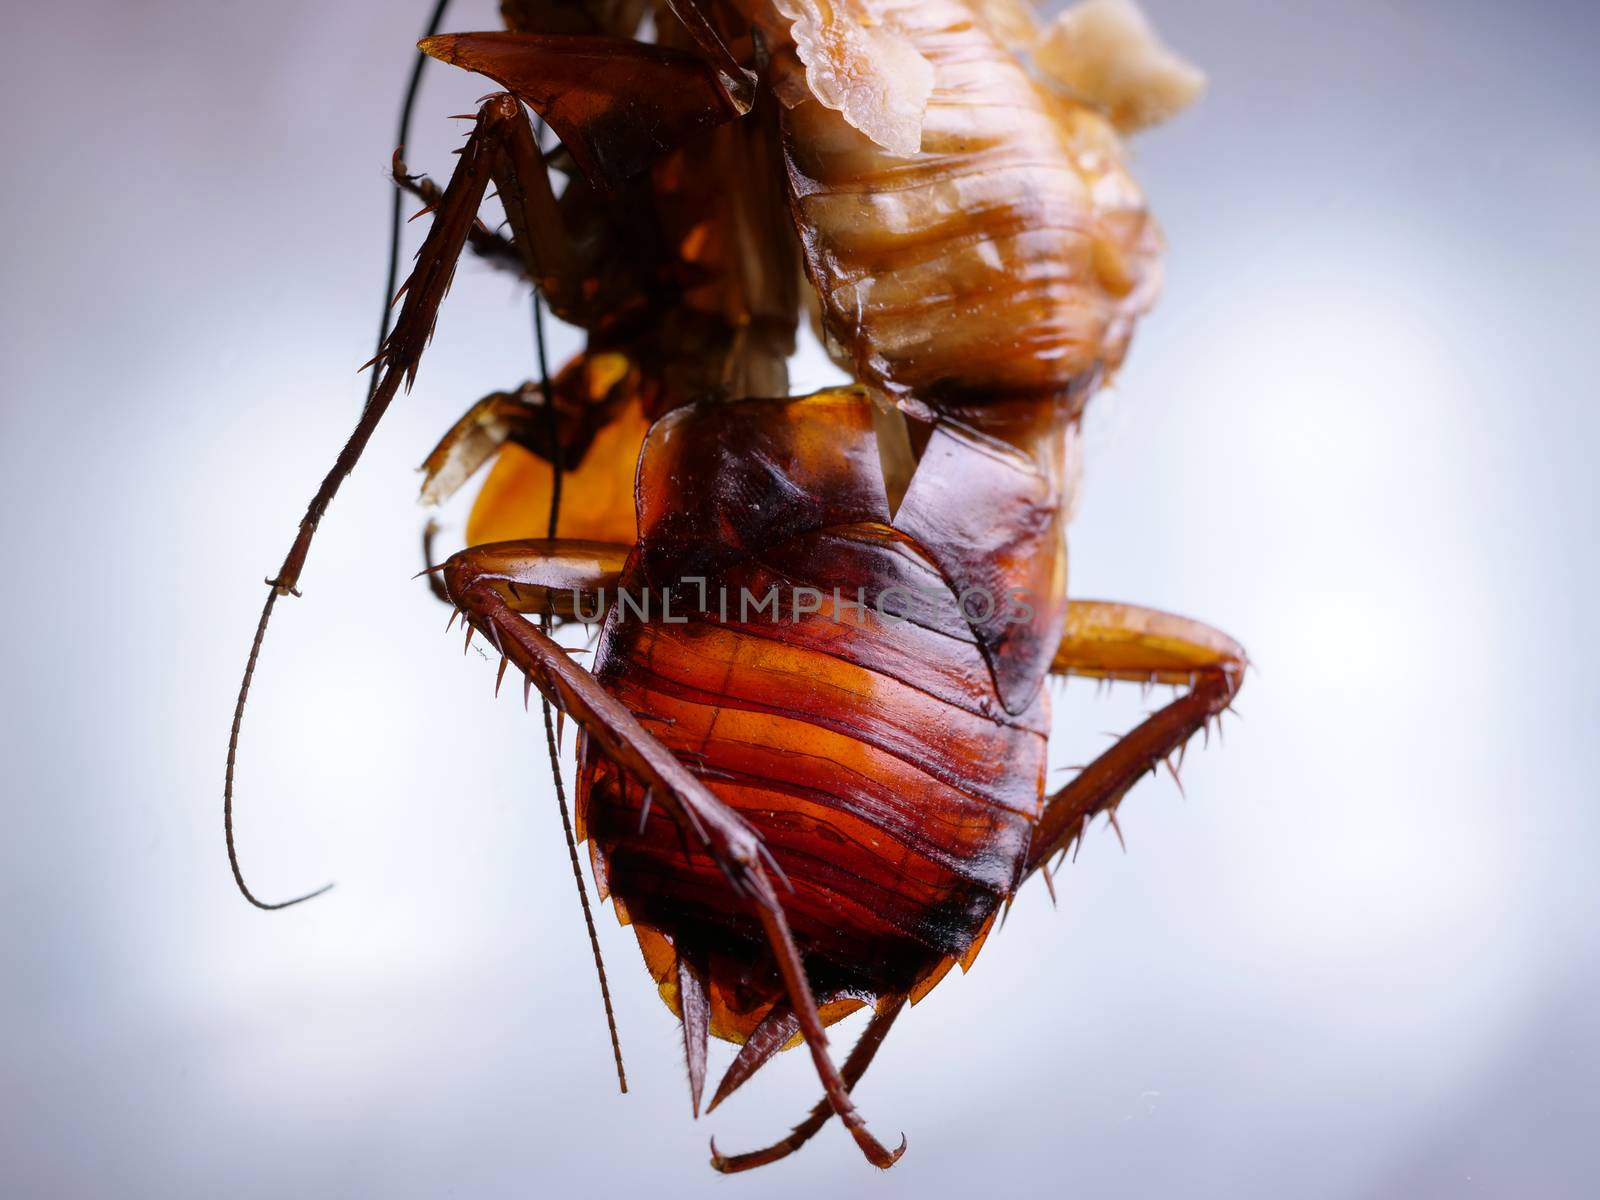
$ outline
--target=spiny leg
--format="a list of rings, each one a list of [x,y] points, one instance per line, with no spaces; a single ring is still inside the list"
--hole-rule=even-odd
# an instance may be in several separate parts
[[[1051,855],[1069,848],[1083,833],[1089,820],[1101,812],[1112,813],[1139,776],[1165,762],[1171,770],[1170,754],[1181,751],[1191,737],[1227,709],[1240,688],[1248,658],[1234,639],[1201,623],[1137,606],[1076,600],[1069,605],[1066,633],[1050,668],[1053,673],[1107,679],[1190,686],[1190,690],[1142,722],[1082,770],[1078,776],[1048,799],[1025,866],[1028,873],[1042,868]]]
[[[467,245],[479,258],[495,268],[527,280],[527,265],[521,253],[511,239],[490,230],[479,221],[468,234]],[[413,176],[408,173],[401,152],[398,148],[393,159],[392,176],[400,192],[411,195],[422,201],[424,207],[412,216],[412,220],[430,214],[442,200],[443,190],[431,179],[425,176]]]
[[[240,892],[256,907],[275,910],[310,898],[326,889],[272,905],[257,898],[244,882],[233,837],[232,818],[233,779],[243,712],[261,646],[277,597],[298,592],[298,582],[318,526],[344,478],[352,471],[403,381],[409,388],[434,325],[441,300],[449,287],[462,247],[508,134],[520,121],[525,138],[532,139],[515,99],[502,94],[487,100],[467,141],[411,273],[402,290],[405,303],[375,362],[381,374],[353,432],[310,502],[291,547],[276,575],[267,581],[270,589],[252,642],[230,732],[224,787],[224,824],[229,860]]]
[[[491,590],[512,613],[536,615],[548,613],[561,618],[594,622],[603,614],[606,593],[616,586],[630,549],[616,544],[562,539],[529,539],[481,545],[458,553],[439,566],[430,568],[428,573],[442,575],[446,592],[462,609],[461,596],[468,590]]]
[[[584,586],[563,543],[527,543],[510,543],[462,551],[444,565],[445,588],[469,619],[541,693],[580,725],[592,745],[640,782],[679,822],[717,865],[735,893],[747,901],[761,924],[829,1102],[870,1161],[882,1168],[895,1163],[906,1144],[891,1152],[873,1137],[850,1099],[847,1085],[829,1056],[825,1031],[800,955],[769,873],[783,875],[757,831],[705,787],[622,703],[608,693],[554,641],[518,614],[567,589],[573,602],[602,588],[610,573],[597,571]]]
[[[403,381],[409,389],[466,241],[477,224],[477,210],[492,179],[531,277],[545,290],[557,312],[580,323],[594,315],[602,295],[585,292],[585,255],[566,237],[540,151],[525,115],[513,95],[499,94],[485,101],[439,202],[413,270],[396,298],[405,297],[397,321],[374,357],[375,382],[358,423],[309,504],[288,553],[269,586],[243,674],[229,737],[224,786],[224,827],[230,867],[241,894],[256,907],[271,910],[302,902],[327,888],[273,905],[254,896],[243,878],[233,833],[233,785],[243,713],[265,633],[279,595],[295,594],[316,530],[345,477],[352,471]],[[674,73],[702,80],[708,67],[696,60],[639,49],[634,43],[584,38],[590,68],[610,54],[654,69],[627,71],[609,79],[603,71],[569,82],[582,96],[562,96],[559,81],[542,99],[562,106],[565,135],[581,139],[590,152],[606,151],[615,137],[628,141],[630,155],[642,150],[613,120],[619,107],[649,112]],[[728,119],[730,103],[690,89],[671,96],[668,105],[676,118],[692,127],[694,103],[713,106],[705,121]],[[534,66],[561,52],[552,38],[526,61]]]
[[[829,1100],[825,1096],[800,1123],[782,1140],[760,1150],[726,1156],[717,1151],[714,1138],[711,1147],[713,1168],[724,1173],[737,1173],[777,1161],[797,1151],[819,1131],[834,1112]],[[840,1071],[846,1087],[852,1091],[873,1060],[895,1020],[906,1005],[906,996],[884,997]]]
[[[232,720],[225,768],[224,809],[225,840],[230,869],[239,891],[253,906],[270,912],[290,907],[321,895],[332,887],[331,883],[283,902],[267,903],[255,896],[245,882],[237,853],[233,827],[232,797],[239,736],[245,707],[264,638],[280,591],[273,586],[265,599],[245,666]],[[399,268],[401,228],[401,197],[398,190],[391,196],[390,249],[374,356],[381,355],[390,332],[390,316]],[[420,52],[414,60],[401,108],[396,147],[403,147],[408,140],[412,116],[428,57]],[[423,36],[428,37],[437,33],[448,6],[448,0],[437,0]],[[378,373],[373,373],[366,401],[370,405],[378,387]]]
[[[734,80],[692,52],[624,39],[495,31],[444,35],[423,39],[418,46],[425,54],[492,78],[540,114],[559,137],[583,175],[598,188],[610,187],[645,168],[654,158],[700,132],[746,114],[750,108],[745,79]],[[512,218],[513,238],[521,243],[526,233]]]
[[[422,558],[425,568],[419,574],[425,577],[430,590],[434,597],[443,603],[450,605],[451,601],[448,593],[438,575],[432,568],[434,560],[434,546],[440,527],[437,521],[430,517],[424,524],[421,538]],[[451,625],[455,621],[452,615]]]

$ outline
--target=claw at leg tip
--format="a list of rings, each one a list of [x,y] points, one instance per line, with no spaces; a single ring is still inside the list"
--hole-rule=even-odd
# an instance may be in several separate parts
[[[895,1165],[903,1155],[907,1147],[907,1139],[903,1132],[899,1147],[891,1153],[882,1161],[873,1158],[874,1165],[882,1169],[886,1170]]]
[[[901,1156],[905,1153],[908,1144],[906,1136],[903,1132],[900,1145],[894,1153],[894,1161],[898,1161]]]

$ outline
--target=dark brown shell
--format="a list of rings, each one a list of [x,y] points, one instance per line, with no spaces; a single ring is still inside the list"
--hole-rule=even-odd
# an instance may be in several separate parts
[[[930,550],[900,525],[916,511],[909,502],[890,520],[867,397],[854,389],[798,399],[701,405],[669,415],[648,436],[639,474],[640,538],[621,586],[657,604],[648,623],[614,602],[598,650],[595,673],[714,792],[755,826],[794,887],[783,902],[819,996],[873,999],[930,985],[952,962],[970,958],[1020,873],[1042,797],[1049,712],[1039,663],[1018,714],[1006,712],[990,659]],[[686,852],[676,823],[596,753],[582,763],[579,806],[598,874],[640,935],[659,982],[671,983],[667,945],[709,964],[714,1031],[738,1039],[748,1034],[783,992],[759,931],[710,860]],[[1026,459],[1012,452],[1008,470],[968,476],[978,511],[1025,502],[1044,485]],[[879,615],[869,603],[891,585],[941,591],[947,600],[903,621]],[[797,587],[822,593],[822,610],[793,617]],[[780,619],[740,608],[742,596],[765,599],[775,595]],[[682,623],[662,619],[663,588]],[[867,596],[866,612],[833,601]]]

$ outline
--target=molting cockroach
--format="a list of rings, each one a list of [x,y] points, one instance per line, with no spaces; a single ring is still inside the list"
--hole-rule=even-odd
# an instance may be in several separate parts
[[[1088,397],[1118,366],[1159,285],[1159,235],[1127,170],[1119,134],[1167,114],[1198,90],[1198,75],[1159,46],[1127,0],[1091,0],[1045,28],[1016,0],[507,0],[507,32],[429,36],[424,53],[495,79],[446,187],[395,170],[433,213],[361,422],[312,502],[269,593],[236,710],[226,793],[230,862],[248,899],[232,844],[231,795],[239,717],[272,603],[296,587],[318,521],[399,387],[413,378],[458,258],[467,247],[528,277],[553,312],[584,332],[586,349],[557,373],[475,404],[425,461],[424,498],[443,500],[492,458],[462,550],[428,573],[440,594],[515,668],[578,732],[576,818],[601,893],[633,928],[661,995],[681,1020],[695,1111],[699,1112],[711,1034],[740,1045],[708,1112],[789,1042],[807,1045],[826,1094],[804,1122],[771,1148],[712,1160],[730,1172],[788,1155],[836,1113],[871,1161],[886,1168],[899,1157],[871,1135],[849,1096],[895,1019],[959,962],[966,969],[1022,881],[1068,851],[1088,825],[1231,704],[1247,660],[1232,639],[1192,621],[1126,605],[1068,600],[1064,529],[1075,496],[1078,425]],[[1172,684],[1185,690],[1053,793],[1045,787],[1049,674]],[[854,385],[790,397],[785,366],[805,304]],[[592,672],[550,637],[550,621],[603,612]],[[865,1005],[875,1013],[842,1068],[828,1054],[825,1027]],[[507,215],[508,238],[476,224],[491,182]],[[661,597],[656,620],[631,618],[622,597]],[[888,593],[932,599],[914,611],[882,607]],[[547,154],[524,104],[560,139]]]

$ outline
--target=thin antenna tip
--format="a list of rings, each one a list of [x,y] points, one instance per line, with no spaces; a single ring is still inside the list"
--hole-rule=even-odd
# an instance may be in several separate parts
[[[314,899],[330,891],[335,887],[335,883],[331,881],[316,889],[285,901],[270,903],[261,900],[240,883],[240,892],[252,906],[264,911],[278,911],[292,907]]]

